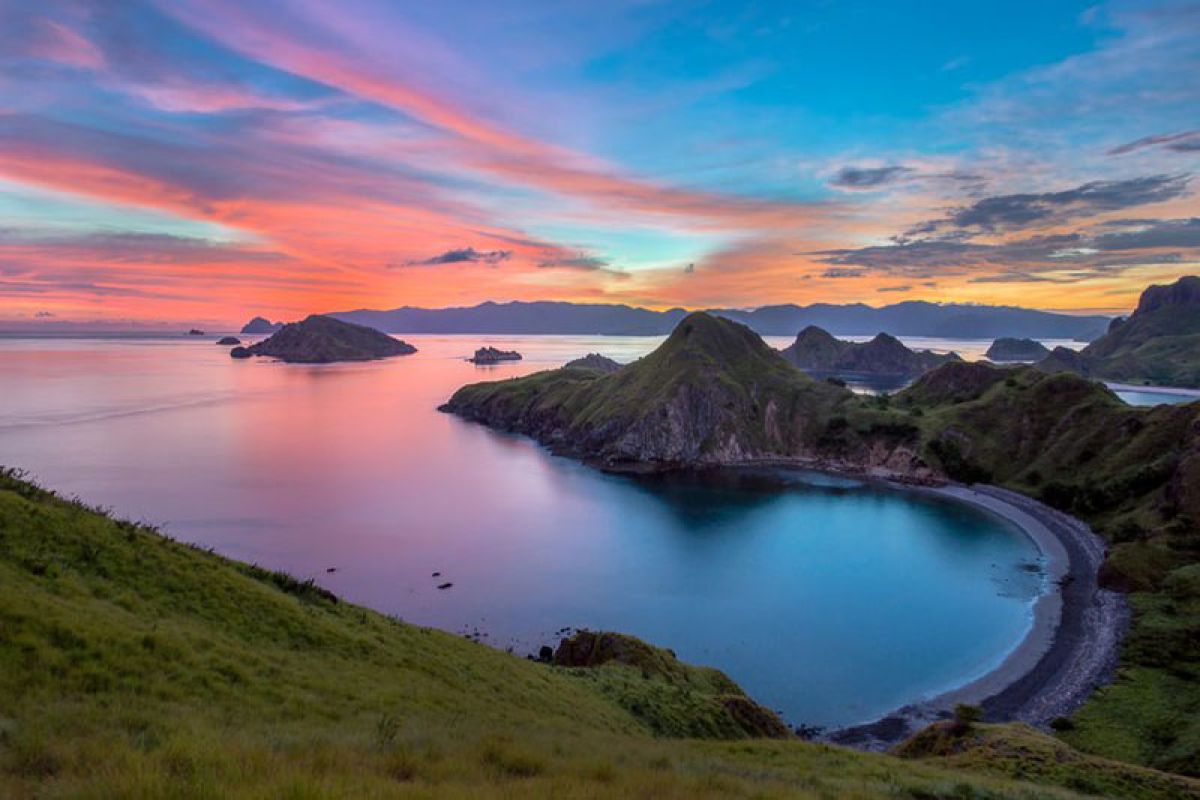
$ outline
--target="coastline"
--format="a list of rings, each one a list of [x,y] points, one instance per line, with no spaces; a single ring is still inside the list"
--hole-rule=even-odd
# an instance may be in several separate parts
[[[867,750],[885,750],[930,723],[949,718],[956,704],[980,705],[988,722],[1022,722],[1044,729],[1054,719],[1076,711],[1097,687],[1110,681],[1116,669],[1120,643],[1131,619],[1124,595],[1099,587],[1097,574],[1105,552],[1105,544],[1086,524],[1016,492],[992,486],[902,486],[906,490],[966,503],[1010,522],[1032,540],[1046,558],[1046,578],[1052,587],[1035,601],[1033,628],[999,666],[982,676],[940,695],[903,707],[875,721],[832,731],[824,737],[830,742]]]

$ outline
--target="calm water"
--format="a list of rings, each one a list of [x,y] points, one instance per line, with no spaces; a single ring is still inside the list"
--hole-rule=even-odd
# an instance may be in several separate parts
[[[794,723],[834,725],[861,721],[979,675],[997,664],[1030,627],[1032,601],[1043,586],[1034,546],[1018,532],[973,510],[845,481],[759,472],[637,480],[604,475],[546,453],[526,440],[495,433],[434,411],[461,383],[527,373],[596,350],[625,361],[643,354],[660,341],[641,338],[409,337],[421,353],[384,362],[313,367],[233,360],[210,340],[0,339],[0,462],[30,469],[44,482],[228,555],[311,577],[350,599],[421,624],[481,635],[483,641],[529,653],[566,626],[625,630],[674,649],[686,660],[720,667]],[[528,358],[517,365],[478,369],[460,359],[484,342],[522,351]]]

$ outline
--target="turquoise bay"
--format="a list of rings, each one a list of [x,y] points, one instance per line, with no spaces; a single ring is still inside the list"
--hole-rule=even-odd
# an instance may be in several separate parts
[[[1036,548],[1019,531],[974,509],[854,481],[760,470],[641,478],[607,475],[549,454],[524,439],[500,435],[434,411],[462,383],[525,374],[597,350],[624,361],[646,352],[657,340],[573,337],[441,337],[407,337],[421,352],[385,362],[314,367],[235,362],[211,342],[182,339],[0,339],[0,462],[28,469],[43,482],[222,553],[314,579],[345,597],[414,622],[457,631],[521,655],[553,642],[562,627],[624,630],[673,649],[685,660],[719,667],[794,724],[834,726],[869,720],[900,705],[952,688],[996,667],[1030,629],[1032,603],[1044,587]],[[481,370],[461,359],[483,343],[521,350],[527,358],[519,364]]]

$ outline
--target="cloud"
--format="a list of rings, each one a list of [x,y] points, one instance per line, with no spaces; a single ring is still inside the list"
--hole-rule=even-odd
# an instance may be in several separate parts
[[[906,292],[911,290],[912,286],[908,284],[901,285],[880,287],[875,290],[878,292],[884,293],[897,292]]]
[[[551,258],[538,263],[538,267],[549,269],[557,268],[593,271],[608,270],[610,266],[609,262],[601,258],[583,254],[573,256],[567,256]]]
[[[852,268],[831,268],[824,271],[821,275],[822,278],[834,279],[851,278],[856,278],[867,274],[867,270]]]
[[[829,180],[829,185],[835,188],[848,191],[872,191],[899,182],[916,171],[911,168],[899,165],[880,167],[866,167],[844,166]]]
[[[425,259],[407,262],[412,265],[439,265],[460,263],[477,262],[495,265],[512,257],[512,251],[508,250],[479,251],[471,247],[457,249],[452,249]]]
[[[1007,194],[983,198],[969,205],[952,210],[945,218],[925,222],[911,228],[905,236],[927,235],[947,231],[953,233],[995,233],[1047,225],[1102,212],[1119,210],[1176,199],[1186,193],[1190,175],[1155,175],[1123,180],[1093,181],[1070,189],[1056,192]]]
[[[1108,151],[1107,155],[1122,155],[1151,148],[1159,148],[1181,153],[1200,152],[1200,129],[1196,129],[1172,134],[1163,134],[1145,137],[1121,145]]]

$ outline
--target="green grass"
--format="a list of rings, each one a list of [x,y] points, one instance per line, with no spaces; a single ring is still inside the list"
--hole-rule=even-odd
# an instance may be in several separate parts
[[[718,672],[684,666],[659,649],[641,649],[631,663],[567,669],[535,663],[447,634],[404,623],[340,601],[310,583],[219,557],[42,491],[10,473],[0,474],[0,797],[454,797],[518,796],[1028,798],[1077,796],[1069,787],[1089,771],[1069,766],[1035,784],[975,764],[949,769],[940,757],[913,762],[790,740],[748,739],[722,715],[722,700],[741,692]]]

